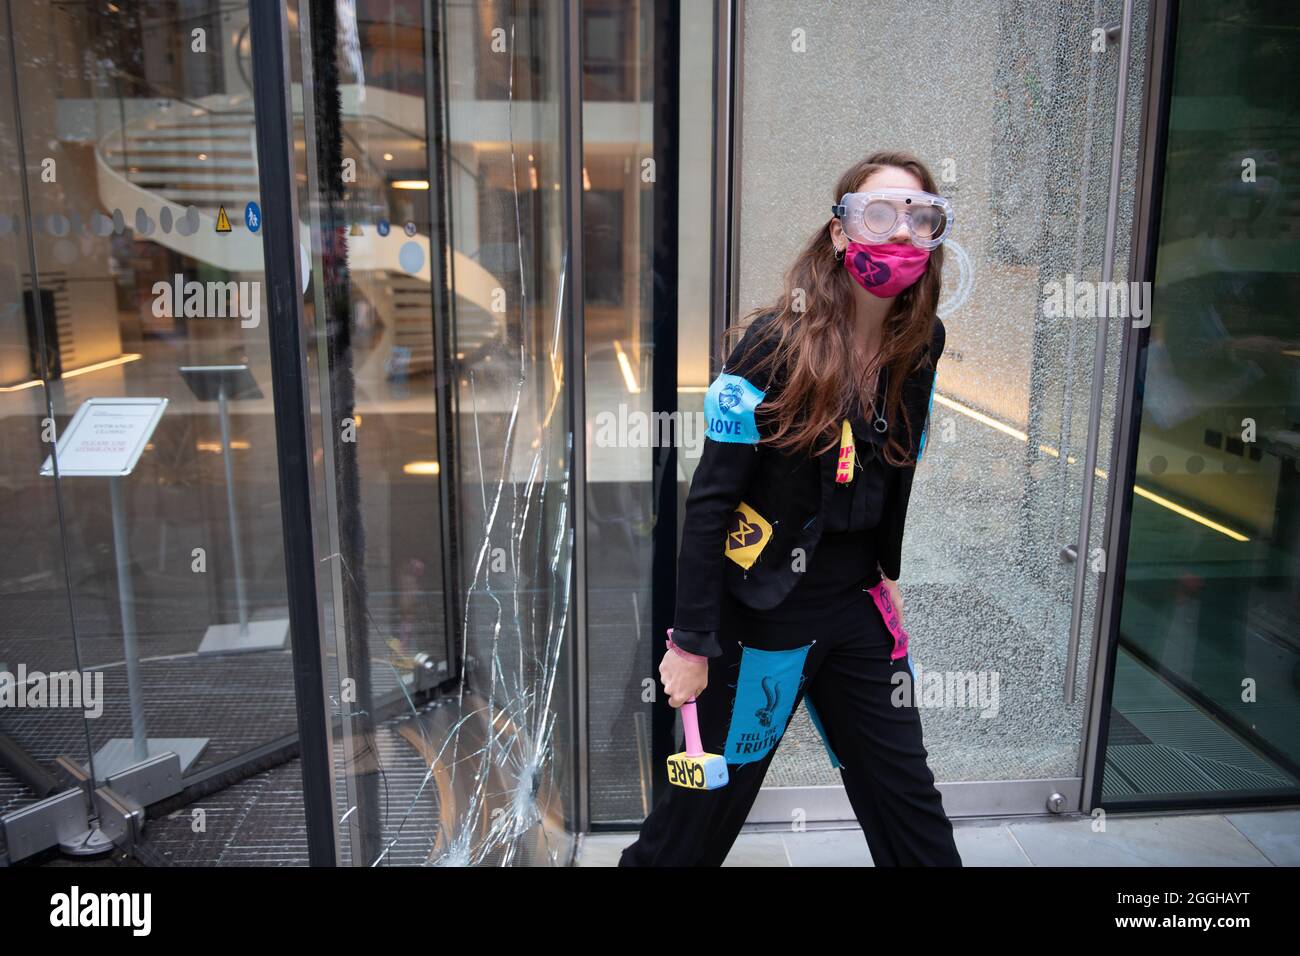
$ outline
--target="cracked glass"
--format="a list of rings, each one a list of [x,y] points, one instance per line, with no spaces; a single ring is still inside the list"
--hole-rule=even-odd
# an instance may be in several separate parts
[[[329,690],[339,859],[353,865],[558,865],[568,862],[571,764],[568,669],[572,556],[570,412],[566,374],[568,252],[562,227],[569,194],[561,161],[561,5],[497,2],[411,4],[358,2],[298,9],[295,23],[307,90],[304,100],[302,217],[311,234],[313,286],[309,295],[319,491],[317,538]]]

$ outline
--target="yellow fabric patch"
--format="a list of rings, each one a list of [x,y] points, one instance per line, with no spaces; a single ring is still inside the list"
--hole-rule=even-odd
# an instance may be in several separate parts
[[[750,506],[740,501],[727,532],[725,550],[726,556],[746,569],[752,566],[762,549],[772,536],[772,526]]]
[[[854,473],[855,453],[854,437],[850,423],[847,419],[842,422],[842,431],[838,462],[835,480],[838,484],[851,482]]]

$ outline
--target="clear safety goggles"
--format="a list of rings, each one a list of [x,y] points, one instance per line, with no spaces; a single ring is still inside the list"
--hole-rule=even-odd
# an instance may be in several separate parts
[[[840,219],[843,230],[852,240],[867,243],[883,243],[889,241],[901,223],[905,222],[913,244],[920,248],[933,249],[942,243],[951,230],[954,220],[953,207],[946,198],[923,191],[904,189],[880,189],[864,192],[846,193],[837,204],[831,206],[833,214]]]

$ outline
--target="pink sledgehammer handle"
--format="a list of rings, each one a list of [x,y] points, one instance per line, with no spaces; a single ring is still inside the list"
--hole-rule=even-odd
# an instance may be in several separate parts
[[[698,725],[696,709],[696,698],[692,697],[680,708],[683,724],[685,738],[686,754],[691,757],[702,755],[703,751]]]

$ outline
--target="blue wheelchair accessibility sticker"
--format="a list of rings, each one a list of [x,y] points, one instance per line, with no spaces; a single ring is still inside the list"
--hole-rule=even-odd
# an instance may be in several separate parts
[[[773,749],[783,734],[791,714],[801,684],[806,658],[812,644],[798,648],[778,651],[767,651],[747,646],[743,646],[740,669],[728,732],[724,749],[724,758],[727,764],[742,764],[761,760]]]
[[[740,376],[723,372],[716,378],[706,393],[704,403],[704,412],[706,423],[706,437],[717,441],[756,444],[760,438],[755,419],[755,409],[764,397],[765,393]]]

